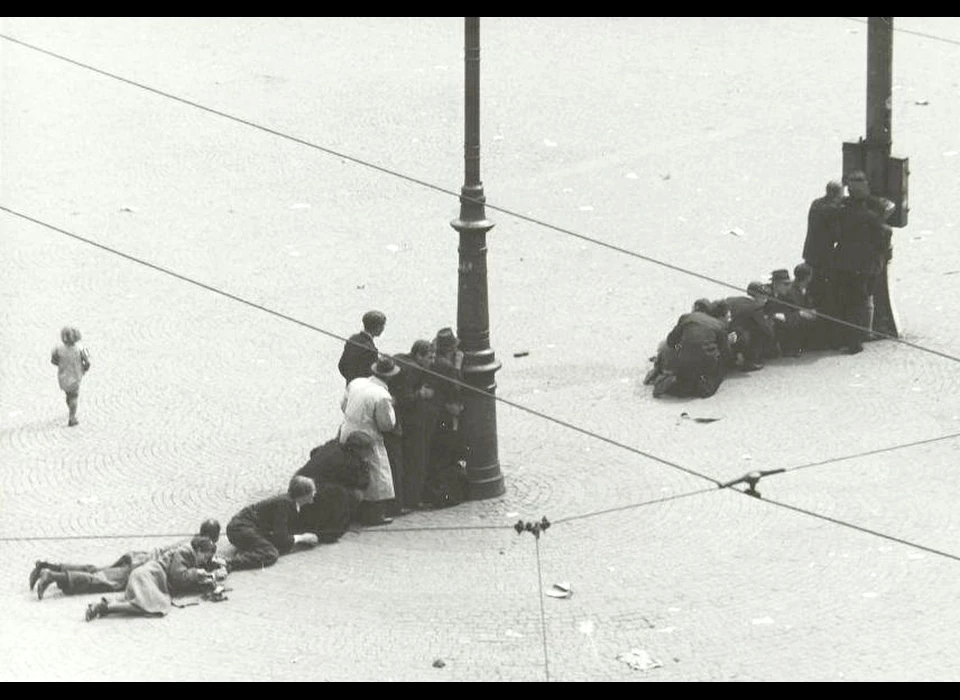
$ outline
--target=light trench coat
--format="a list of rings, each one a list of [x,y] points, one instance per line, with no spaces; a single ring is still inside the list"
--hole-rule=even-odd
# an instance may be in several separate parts
[[[349,382],[340,407],[344,415],[339,434],[340,443],[344,444],[350,433],[357,431],[364,433],[373,440],[373,462],[370,473],[370,483],[363,493],[362,500],[367,501],[389,500],[395,497],[391,468],[382,433],[395,429],[396,423],[396,416],[391,395],[384,381],[375,376],[356,378]]]

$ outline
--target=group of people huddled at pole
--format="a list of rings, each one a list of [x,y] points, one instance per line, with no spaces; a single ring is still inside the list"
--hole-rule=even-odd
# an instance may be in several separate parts
[[[868,180],[862,171],[853,171],[844,179],[849,195],[843,196],[844,185],[833,180],[827,184],[825,196],[814,200],[809,209],[807,233],[802,254],[804,262],[795,266],[792,280],[788,269],[773,270],[769,283],[754,281],[747,286],[747,296],[734,296],[716,300],[698,299],[689,313],[684,313],[659,347],[643,383],[653,386],[653,396],[712,397],[730,370],[748,372],[762,369],[767,358],[796,357],[809,350],[843,350],[851,355],[861,352],[873,326],[874,292],[892,256],[891,229],[886,223],[896,207],[889,200],[871,195]]]
[[[268,567],[294,548],[338,541],[354,521],[370,526],[383,525],[414,510],[438,508],[458,504],[464,496],[464,468],[468,449],[460,430],[460,384],[463,353],[451,328],[441,328],[433,341],[416,340],[409,354],[381,355],[374,341],[384,330],[386,319],[382,312],[371,311],[363,315],[363,330],[347,341],[338,366],[347,386],[340,405],[344,417],[334,437],[311,450],[308,461],[292,477],[285,492],[244,507],[227,523],[226,536],[235,551],[227,558],[216,556],[221,524],[209,518],[193,538],[151,550],[127,552],[108,566],[37,560],[28,580],[40,600],[54,583],[66,595],[122,591],[122,598],[111,602],[104,598],[86,608],[86,621],[113,614],[163,616],[173,605],[172,596],[195,592],[208,596],[223,589],[222,583],[231,571]],[[62,369],[77,338],[64,333],[65,350],[53,352]],[[77,381],[64,388],[73,415]]]

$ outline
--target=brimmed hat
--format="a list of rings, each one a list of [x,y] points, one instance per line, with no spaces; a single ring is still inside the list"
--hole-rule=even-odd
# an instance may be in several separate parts
[[[778,269],[774,270],[771,276],[771,282],[775,283],[778,282],[787,282],[791,281],[790,272],[786,269]]]
[[[378,360],[371,365],[371,372],[376,376],[382,378],[388,378],[393,377],[400,373],[400,368],[391,357],[381,356]]]
[[[438,352],[448,351],[457,348],[459,345],[459,340],[450,327],[446,327],[439,330],[434,341],[436,348]]]

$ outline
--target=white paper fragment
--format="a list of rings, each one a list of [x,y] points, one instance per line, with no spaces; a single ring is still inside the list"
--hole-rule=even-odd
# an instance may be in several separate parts
[[[299,252],[295,251],[290,251],[289,250],[288,255],[294,257],[299,257],[301,254]]]
[[[865,598],[875,598],[879,595],[875,592],[865,592],[861,595]]]
[[[498,135],[494,135],[493,140],[495,141],[499,141],[504,139],[503,135],[497,134]]]
[[[594,631],[595,627],[593,621],[588,619],[582,622],[578,626],[578,630],[582,633],[588,635],[592,635]]]
[[[310,209],[311,205],[308,203],[294,203],[289,209],[296,210],[301,210]]]
[[[594,209],[595,208],[589,205],[584,205],[579,207],[579,210],[584,212],[589,211],[593,211]]]
[[[762,617],[760,618],[754,618],[751,622],[755,625],[760,625],[771,624],[775,621],[769,617]]]
[[[625,176],[626,180],[627,179],[635,180],[640,178],[639,177],[635,172],[628,172]]]
[[[744,454],[742,457],[743,460],[748,460],[746,461],[752,460],[752,456],[749,454]]]
[[[745,234],[742,229],[738,227],[734,227],[725,232],[728,234],[733,235],[739,237],[743,237]]]
[[[681,610],[681,608],[677,607],[669,607],[668,610],[670,612],[680,612]]]
[[[398,245],[394,244],[389,244],[384,247],[391,252],[397,252],[401,249]]]
[[[548,139],[544,139],[543,144],[548,147],[555,147],[559,144],[553,141]]]
[[[519,512],[510,512],[505,514],[506,519],[507,518],[514,518],[519,516]]]
[[[912,552],[908,553],[908,559],[915,560],[919,560],[924,558],[924,555],[916,552]]]
[[[505,632],[505,636],[513,638],[521,638],[524,636],[523,635],[519,633],[509,629]]]
[[[663,628],[658,628],[658,631],[662,633],[670,633],[676,630],[675,629],[674,627],[665,627]]]
[[[131,213],[136,213],[137,209],[133,207],[128,206],[124,206],[119,209],[120,212]]]
[[[958,151],[954,150],[950,150],[943,153],[944,156],[948,157],[952,157],[958,155]]]
[[[634,648],[627,652],[623,652],[617,655],[618,660],[629,665],[632,669],[642,671],[648,671],[657,668],[662,667],[662,663],[653,657],[647,652],[638,648]]]

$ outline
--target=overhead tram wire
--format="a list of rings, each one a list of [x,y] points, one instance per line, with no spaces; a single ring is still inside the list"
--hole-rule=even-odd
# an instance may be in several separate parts
[[[82,68],[215,115],[377,171],[468,202],[482,203],[480,201],[457,192],[350,155],[291,135],[221,111],[87,64],[1,33],[0,38]],[[739,292],[745,292],[743,287],[654,258],[635,251],[558,226],[484,201],[485,207],[513,217],[578,239],[626,255]],[[818,317],[842,326],[870,333],[875,336],[892,340],[900,344],[956,362],[960,362],[960,357],[915,343],[896,336],[861,326],[836,317],[818,312]],[[797,310],[805,308],[785,300],[777,300],[781,305]]]
[[[0,210],[79,241],[219,295],[329,337],[344,343],[351,343],[360,347],[359,343],[327,330],[181,274],[80,235],[71,232],[12,209],[0,203]],[[599,434],[559,418],[554,417],[505,398],[484,391],[459,380],[451,378],[427,368],[421,368],[421,371],[443,381],[451,383],[465,390],[473,392],[601,441],[642,456],[664,465],[718,485],[722,483],[716,479],[653,454]],[[399,365],[413,366],[411,362],[392,357]]]

